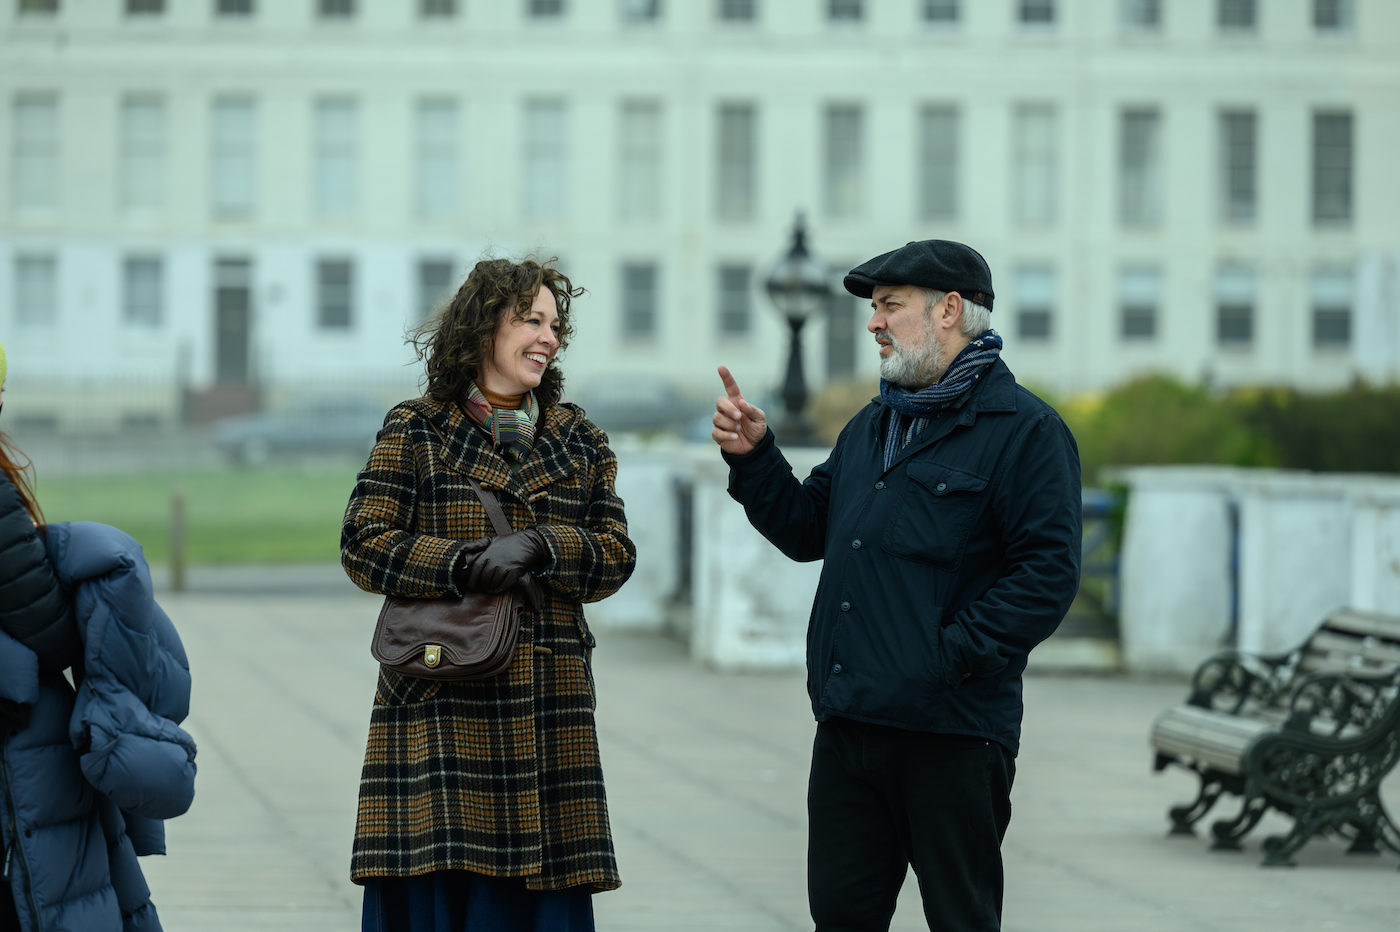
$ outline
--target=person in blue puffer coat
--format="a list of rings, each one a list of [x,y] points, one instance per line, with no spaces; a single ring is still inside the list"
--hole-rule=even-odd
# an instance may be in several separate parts
[[[164,852],[164,820],[184,813],[193,799],[195,744],[178,725],[188,713],[191,681],[186,656],[173,625],[153,599],[149,572],[138,543],[117,529],[88,522],[45,525],[11,443],[0,432],[0,846],[0,932],[158,932],[160,924],[136,856]],[[0,347],[0,387],[4,377],[4,355]]]

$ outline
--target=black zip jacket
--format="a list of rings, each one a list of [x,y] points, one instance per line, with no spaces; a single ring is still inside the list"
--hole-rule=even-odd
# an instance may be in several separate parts
[[[76,661],[82,646],[71,604],[56,577],[44,543],[24,506],[18,491],[7,475],[0,471],[0,629],[37,653],[44,670],[61,670]]]
[[[922,731],[974,735],[996,740],[1017,753],[1023,708],[1021,679],[1029,650],[1055,630],[1077,593],[1080,572],[1082,509],[1079,457],[1073,436],[1055,411],[1018,383],[1004,363],[998,359],[960,405],[942,412],[885,472],[882,451],[889,409],[877,398],[846,425],[828,459],[799,484],[770,432],[749,455],[724,457],[731,467],[729,493],[745,507],[750,523],[785,555],[797,561],[825,560],[808,628],[808,689],[817,721],[840,717]]]

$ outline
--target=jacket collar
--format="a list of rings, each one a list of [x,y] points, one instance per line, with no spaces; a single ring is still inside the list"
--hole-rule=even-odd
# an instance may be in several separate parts
[[[989,366],[986,374],[971,390],[961,405],[953,409],[949,416],[935,419],[917,439],[900,452],[895,463],[945,437],[957,427],[969,427],[974,424],[979,414],[1015,413],[1016,409],[1016,379],[1004,362],[999,358]],[[878,395],[869,407],[869,427],[874,432],[876,445],[882,443],[885,435],[886,417],[895,414]]]
[[[533,448],[518,473],[513,473],[508,463],[493,447],[489,439],[457,404],[447,403],[426,396],[405,403],[413,410],[437,426],[447,438],[447,447],[440,458],[449,469],[476,479],[486,488],[510,493],[522,501],[529,502],[534,494],[579,469],[578,463],[569,450],[574,429],[581,416],[577,409],[556,403],[544,412],[538,427]]]

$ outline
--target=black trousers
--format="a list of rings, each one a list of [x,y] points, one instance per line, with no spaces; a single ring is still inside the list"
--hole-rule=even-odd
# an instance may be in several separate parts
[[[1004,886],[1000,846],[1010,819],[1010,792],[1015,770],[1013,755],[1000,743],[967,736],[924,733],[836,718],[817,724],[808,797],[809,825],[808,878],[810,908],[818,932],[886,932],[908,867],[912,865],[919,883],[926,919],[933,932],[991,932],[999,930]]]

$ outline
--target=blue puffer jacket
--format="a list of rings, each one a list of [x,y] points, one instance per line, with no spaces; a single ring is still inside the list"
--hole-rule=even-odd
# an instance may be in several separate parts
[[[172,623],[153,599],[149,572],[138,544],[126,534],[104,525],[78,522],[48,526],[46,543],[60,582],[72,593],[84,649],[82,664],[74,668],[77,692],[60,673],[43,672],[32,650],[0,631],[0,698],[29,706],[29,725],[7,729],[0,751],[0,827],[11,888],[23,932],[158,932],[160,925],[136,856],[164,852],[163,820],[185,813],[193,799],[195,745],[178,724],[187,715],[191,683],[186,656]]]

